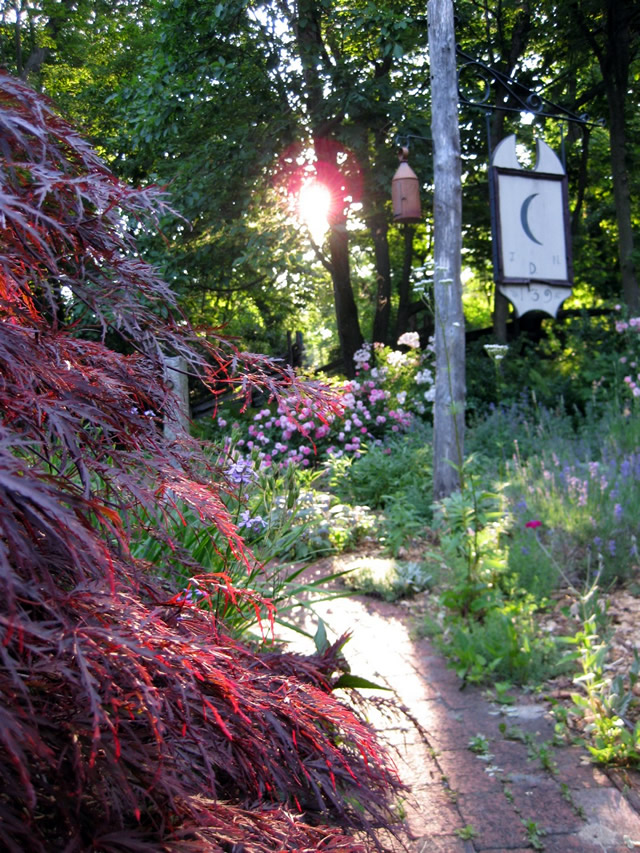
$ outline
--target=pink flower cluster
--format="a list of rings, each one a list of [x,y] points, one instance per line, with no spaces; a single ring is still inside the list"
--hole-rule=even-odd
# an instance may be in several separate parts
[[[616,321],[615,326],[617,332],[621,333],[629,329],[633,329],[640,332],[640,317],[633,317],[628,320],[629,321],[621,320]]]
[[[354,381],[346,382],[342,387],[343,416],[322,422],[311,404],[292,412],[281,404],[275,412],[267,407],[257,412],[235,445],[240,452],[256,454],[261,468],[280,467],[296,464],[306,467],[328,455],[338,458],[344,455],[361,456],[364,445],[380,445],[386,435],[408,429],[412,421],[412,415],[398,406],[391,408],[390,393],[377,386],[374,380],[368,379],[362,382]],[[236,432],[243,429],[240,424],[234,424]]]
[[[627,365],[627,369],[638,370],[638,343],[639,341],[637,333],[640,333],[640,317],[630,317],[630,318],[616,320],[615,325],[616,332],[624,337],[627,347],[627,354],[623,355],[619,358],[619,364]],[[631,394],[635,398],[640,397],[640,373],[635,374],[630,373],[624,377],[623,381]],[[621,306],[616,305],[616,310],[621,310]]]
[[[640,375],[639,373],[635,379],[628,375],[624,377],[624,382],[628,387],[634,397],[640,397],[640,388],[637,381],[640,381]]]

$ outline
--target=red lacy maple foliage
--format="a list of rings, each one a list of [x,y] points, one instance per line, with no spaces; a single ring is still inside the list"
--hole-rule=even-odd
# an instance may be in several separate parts
[[[235,552],[250,565],[252,560],[220,496],[231,488],[220,465],[206,459],[194,439],[166,440],[159,422],[172,397],[163,377],[163,352],[185,356],[190,370],[215,392],[234,384],[249,394],[254,384],[279,398],[285,393],[292,415],[310,400],[325,415],[340,404],[318,385],[303,383],[258,355],[242,354],[222,338],[190,327],[158,273],[136,255],[132,231],[163,213],[162,196],[122,184],[44,98],[13,77],[0,72],[0,693],[0,848],[9,851],[267,851],[364,850],[377,845],[375,827],[393,825],[390,796],[403,788],[373,733],[355,711],[331,692],[342,663],[338,645],[315,657],[259,653],[226,636],[223,624],[180,598],[154,568],[134,560],[129,549],[130,531],[164,502],[179,499],[193,506],[207,523],[213,522]],[[126,355],[105,346],[106,334],[120,336]]]

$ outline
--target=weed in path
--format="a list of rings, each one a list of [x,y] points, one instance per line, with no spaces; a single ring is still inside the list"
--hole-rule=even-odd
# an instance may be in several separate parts
[[[478,733],[469,740],[468,745],[469,749],[480,757],[486,758],[490,756],[489,747],[489,740],[485,735]]]
[[[542,838],[547,832],[539,826],[539,824],[532,820],[528,820],[521,819],[527,834],[528,841],[532,848],[538,851],[544,851],[545,847]]]
[[[456,830],[456,833],[460,839],[465,840],[470,840],[477,837],[477,832],[472,824],[468,824],[463,827]]]

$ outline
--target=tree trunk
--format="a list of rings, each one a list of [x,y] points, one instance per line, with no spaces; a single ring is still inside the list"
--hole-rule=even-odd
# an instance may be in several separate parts
[[[359,324],[358,313],[351,285],[350,274],[348,235],[346,224],[346,216],[342,215],[337,221],[332,222],[329,237],[330,260],[332,269],[332,277],[337,327],[343,364],[345,375],[349,378],[355,378],[355,364],[353,358],[354,353],[361,347],[363,340]]]
[[[496,284],[494,295],[494,307],[492,319],[495,342],[506,345],[508,336],[507,331],[507,326],[509,318],[509,301],[498,289]]]
[[[302,0],[298,5],[294,26],[302,67],[305,87],[304,98],[313,128],[312,133],[316,159],[316,173],[319,181],[328,187],[332,195],[329,242],[330,256],[330,268],[335,302],[336,320],[344,371],[348,378],[353,378],[355,374],[353,355],[363,342],[350,276],[348,231],[346,225],[345,202],[340,182],[335,180],[338,173],[335,146],[331,144],[330,130],[340,125],[342,114],[337,114],[330,118],[326,118],[321,69],[327,60],[320,24],[320,10],[316,0]]]
[[[615,206],[618,229],[618,243],[619,259],[623,298],[630,312],[635,316],[640,310],[640,297],[633,255],[633,232],[631,216],[631,203],[628,172],[626,165],[626,149],[624,111],[624,97],[616,97],[619,93],[613,91],[609,97],[610,109],[610,152]]]
[[[625,102],[627,97],[631,57],[629,29],[627,19],[629,14],[628,5],[620,0],[608,0],[607,48],[599,58],[608,101],[610,117],[610,151],[615,207],[618,230],[618,248],[623,298],[630,312],[636,316],[640,310],[640,297],[633,255],[633,236],[631,203],[626,155]]]
[[[586,126],[581,128],[582,132],[582,141],[576,193],[576,199],[573,211],[571,217],[571,235],[574,239],[579,236],[581,223],[582,209],[586,191],[588,184],[588,166],[590,133],[590,129]]]
[[[411,273],[413,258],[413,242],[415,231],[415,227],[406,223],[403,227],[403,260],[402,275],[399,283],[398,292],[399,298],[395,333],[396,341],[404,332],[409,331],[409,321],[411,306]]]
[[[606,25],[597,27],[577,0],[570,4],[574,19],[599,63],[608,102],[610,118],[609,139],[616,218],[618,229],[618,246],[622,291],[627,306],[632,314],[640,313],[640,295],[633,255],[633,236],[629,182],[626,159],[626,135],[625,106],[628,95],[630,70],[632,59],[631,26],[634,21],[636,26],[638,13],[636,0],[608,0],[603,4],[606,10]]]
[[[332,194],[332,199],[329,215],[330,230],[328,239],[330,259],[329,267],[332,279],[336,317],[336,321],[344,372],[348,378],[354,378],[355,374],[354,354],[364,342],[360,327],[357,307],[354,296],[350,277],[349,240],[345,202],[340,186],[336,186],[337,165],[336,160],[336,148],[327,137],[314,136],[314,146],[317,159],[316,172],[319,181],[329,188]]]
[[[391,310],[391,275],[388,238],[388,225],[386,211],[378,211],[369,218],[369,227],[374,246],[375,266],[377,283],[376,294],[376,302],[372,335],[372,342],[389,343],[388,339]]]
[[[431,76],[432,108],[431,125],[434,155],[434,288],[436,367],[434,418],[434,441],[433,484],[434,497],[437,501],[460,488],[463,458],[465,386],[465,340],[461,277],[461,173],[455,38],[452,0],[428,0],[428,30]]]

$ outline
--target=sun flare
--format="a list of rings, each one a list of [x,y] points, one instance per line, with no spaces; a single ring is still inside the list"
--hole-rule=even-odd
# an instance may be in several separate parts
[[[310,181],[301,188],[298,199],[298,207],[300,219],[306,224],[315,243],[321,243],[329,226],[328,217],[331,201],[331,194],[326,186],[316,181]]]

